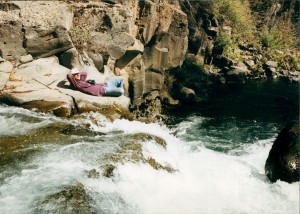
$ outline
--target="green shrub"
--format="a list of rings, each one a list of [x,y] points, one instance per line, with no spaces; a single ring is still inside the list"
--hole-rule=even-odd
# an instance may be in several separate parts
[[[227,34],[221,31],[219,35],[216,39],[214,43],[214,48],[219,49],[217,50],[222,50],[226,51],[232,44],[232,41],[230,35]]]
[[[297,43],[299,43],[299,38],[296,37],[295,29],[293,29],[293,26],[289,23],[288,19],[283,19],[279,21],[278,21],[275,25],[269,28],[265,25],[262,29],[261,36],[261,42],[262,46],[267,48],[270,49],[286,49],[290,48],[297,47]]]
[[[216,8],[217,8],[217,13],[218,19],[223,26],[227,25],[232,27],[232,37],[235,41],[233,42],[237,42],[243,40],[248,41],[254,39],[253,34],[255,27],[252,17],[250,7],[248,0],[214,0]]]

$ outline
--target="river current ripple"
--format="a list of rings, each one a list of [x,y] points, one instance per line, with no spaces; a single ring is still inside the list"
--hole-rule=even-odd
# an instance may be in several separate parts
[[[281,181],[271,184],[264,175],[264,164],[273,142],[281,127],[277,123],[227,117],[222,119],[191,114],[172,126],[161,124],[149,124],[121,119],[111,122],[98,113],[81,114],[71,118],[58,118],[52,115],[1,105],[0,113],[0,213],[16,214],[35,213],[247,213],[251,214],[256,213],[299,213],[299,183],[289,184]]]

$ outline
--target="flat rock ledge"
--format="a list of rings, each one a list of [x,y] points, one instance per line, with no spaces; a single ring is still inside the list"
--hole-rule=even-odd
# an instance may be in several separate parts
[[[82,93],[71,89],[66,77],[70,70],[65,67],[60,65],[57,57],[55,56],[45,58],[41,58],[25,64],[22,64],[14,68],[10,71],[0,72],[0,77],[1,81],[0,88],[0,102],[10,105],[23,107],[29,109],[37,109],[43,112],[50,112],[57,116],[64,117],[68,117],[74,114],[83,112],[96,111],[109,114],[116,113],[120,116],[128,112],[130,102],[129,98],[125,96],[117,97],[98,97]],[[89,71],[87,75],[92,77],[97,81],[99,78],[100,81],[104,79],[103,74],[96,71]]]

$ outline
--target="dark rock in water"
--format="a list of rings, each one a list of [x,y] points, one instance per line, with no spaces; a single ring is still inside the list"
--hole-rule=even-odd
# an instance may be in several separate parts
[[[246,77],[250,72],[250,71],[244,68],[232,66],[230,70],[226,73],[226,82],[229,83],[245,83],[245,79]]]
[[[265,165],[265,172],[267,176],[271,182],[276,182],[277,180],[281,180],[290,183],[299,181],[299,153],[300,149],[299,136],[299,123],[297,122],[287,126],[280,132],[271,149]]]
[[[91,205],[92,201],[93,203],[91,196],[88,195],[83,185],[84,184],[79,183],[76,185],[67,187],[61,191],[48,196],[38,205],[35,211],[35,213],[82,213],[89,214],[96,213],[93,209]]]
[[[113,176],[114,174],[114,172],[115,166],[111,164],[107,164],[109,165],[105,165],[104,168],[102,175],[105,177],[109,178]]]
[[[269,67],[265,69],[265,73],[267,77],[267,78],[272,79],[276,74],[276,68],[270,67],[269,69]]]
[[[196,95],[194,90],[186,87],[182,87],[181,92],[180,90],[180,95],[181,101],[185,102],[186,103],[191,103],[195,101],[195,99]]]

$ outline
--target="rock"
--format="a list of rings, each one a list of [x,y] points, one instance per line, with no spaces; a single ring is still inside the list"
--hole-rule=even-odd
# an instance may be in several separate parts
[[[181,101],[183,101],[185,103],[190,103],[195,101],[195,97],[196,95],[194,90],[186,87],[182,87],[180,93],[181,93],[180,95]]]
[[[255,63],[254,60],[245,60],[245,64],[250,68],[254,67]]]
[[[158,31],[157,42],[157,48],[161,49],[165,47],[168,51],[168,63],[166,69],[174,68],[183,64],[188,47],[188,28],[187,15],[180,10],[173,7],[173,5],[168,6],[170,7],[164,6],[166,7],[161,13],[160,23]],[[169,9],[171,13],[166,13]]]
[[[113,35],[113,36],[111,41],[109,41],[108,46],[108,52],[111,57],[115,59],[118,59],[122,57],[125,53],[127,49],[135,43],[135,38],[131,35],[127,33],[123,32]]]
[[[219,78],[219,81],[223,84],[227,83],[226,82],[226,78],[222,76],[222,77]]]
[[[8,2],[2,3],[4,10],[1,10],[1,16],[0,31],[1,35],[0,40],[0,52],[2,57],[8,60],[17,60],[21,55],[26,55],[26,51],[24,48],[24,29],[32,28],[33,29],[43,29],[44,32],[61,26],[65,29],[69,30],[72,23],[73,14],[72,10],[68,9],[69,6],[65,4],[48,1],[16,1],[12,3]],[[54,45],[62,46],[64,41],[55,42],[51,41],[45,41],[52,38],[48,36],[44,41],[37,40],[37,38],[32,38],[33,33],[29,36],[27,36],[28,42],[28,46],[35,46],[35,40],[39,41],[36,45],[42,50],[45,44],[49,45],[52,44],[54,49],[59,49]],[[50,56],[58,52],[56,51],[50,54],[39,56],[40,57]],[[37,56],[35,54],[33,50],[33,56]],[[45,51],[51,52],[46,49]],[[34,41],[31,43],[31,39]]]
[[[140,28],[142,32],[141,35],[142,33],[143,40],[145,44],[148,44],[153,37],[157,28],[159,24],[159,19],[158,8],[156,7],[160,7],[158,5],[154,3],[149,0],[144,0],[146,1],[140,1],[139,4],[140,11],[139,15],[139,25],[141,26]]]
[[[272,79],[276,74],[276,68],[272,67],[269,67],[265,69],[265,71],[266,77]]]
[[[232,66],[230,70],[225,74],[226,82],[229,83],[244,83],[245,81],[245,77],[251,72],[248,69]]]
[[[107,97],[98,97],[85,94],[71,89],[67,83],[66,76],[70,70],[60,65],[59,66],[58,58],[54,56],[55,57],[41,58],[25,64],[20,65],[14,72],[9,81],[7,81],[0,97],[0,102],[6,103],[10,105],[15,105],[30,109],[35,108],[45,112],[51,112],[58,116],[69,116],[77,111],[81,112],[90,111],[98,111],[102,112],[105,108],[115,105],[115,112],[122,112],[116,108],[121,108],[128,109],[130,101],[128,97],[122,96],[117,98]],[[94,75],[98,75],[103,78],[99,72],[95,71]],[[88,73],[89,77],[93,76],[92,72]]]
[[[3,61],[5,62],[1,62],[0,65],[0,73],[10,73],[13,69],[13,65],[8,61]]]
[[[206,31],[209,36],[216,37],[219,35],[219,28],[217,27],[208,27]]]
[[[7,20],[0,22],[0,53],[1,57],[2,57],[7,60],[15,60],[19,58],[22,54],[23,55],[27,53],[23,47],[23,40],[24,34],[22,31],[22,22],[17,18],[14,20]]]
[[[250,70],[248,70],[247,65],[246,65],[242,62],[238,62],[237,61],[236,66],[231,66],[231,68],[236,68],[241,70],[245,72],[245,74],[250,74]]]
[[[288,125],[280,132],[273,145],[271,149],[265,165],[265,172],[267,176],[271,182],[275,182],[279,180],[285,181],[289,183],[295,182],[299,182],[299,154],[300,150],[299,133],[300,132],[299,125],[299,121]]]
[[[103,63],[103,58],[101,54],[99,53],[97,53],[89,51],[87,54],[88,54],[88,55],[92,60],[96,68],[100,71],[102,71],[104,66]]]
[[[115,66],[122,69],[123,68],[127,65],[139,54],[143,53],[144,49],[144,47],[142,43],[138,40],[135,40],[135,43],[127,49],[124,55],[120,58],[116,60]]]
[[[161,90],[164,82],[164,78],[162,74],[149,70],[145,72],[145,83],[143,93],[145,93],[149,92],[153,90]]]
[[[223,68],[224,67],[229,67],[234,66],[232,65],[236,62],[235,61],[227,57],[222,56],[215,59],[215,64],[218,66]]]
[[[77,48],[73,48],[66,51],[59,55],[59,58],[60,64],[70,69],[75,68],[79,69],[81,71],[85,71],[89,73],[89,79],[93,79],[98,83],[103,83],[106,77],[106,76],[100,73],[99,72],[95,65],[93,61],[84,50],[82,54],[81,54],[75,49]],[[100,66],[99,63],[98,66]]]
[[[155,4],[148,1],[143,1],[140,5],[141,12],[139,19],[140,23],[139,24],[144,41],[142,40],[145,44],[144,58],[146,67],[148,67],[152,65],[154,69],[162,71],[165,69],[176,67],[182,64],[186,54],[188,46],[188,27],[187,18],[186,14],[179,9],[170,4],[164,3],[163,7],[160,5]]]
[[[146,67],[150,67],[161,72],[168,68],[168,62],[169,52],[167,48],[158,48],[157,46],[154,46],[146,48],[145,49],[143,57],[143,58]]]
[[[59,116],[69,116],[72,112],[74,105],[73,98],[61,93],[56,89],[59,82],[65,79],[66,75],[69,71],[69,70],[59,65],[57,57],[49,57],[51,58],[41,59],[21,65],[16,69],[15,69],[0,97],[0,101],[12,105],[20,106],[31,109],[33,107],[45,112],[52,112]]]
[[[37,29],[30,27],[25,28],[25,47],[26,51],[34,57],[46,57],[54,55],[65,51],[72,48],[73,44],[69,35],[65,28],[62,26],[58,26],[54,28],[49,30]]]
[[[23,64],[26,63],[33,61],[33,59],[32,55],[29,54],[25,56],[21,56],[19,59],[19,62]]]
[[[151,92],[149,91],[156,90],[161,90],[164,82],[164,78],[162,74],[161,73],[150,70],[147,70],[145,74],[145,78],[144,93]]]
[[[158,96],[159,98],[159,93],[156,89],[156,91],[153,91],[148,94],[145,98],[145,100],[150,100],[148,101],[152,100],[155,100]]]
[[[179,101],[178,100],[174,100],[167,91],[163,90],[160,95],[163,104],[171,106],[175,106],[179,104]]]
[[[277,68],[278,67],[278,63],[275,61],[268,61],[263,65],[267,67]]]
[[[284,52],[280,50],[276,50],[274,51],[280,55],[283,55],[284,53]]]
[[[145,79],[145,67],[142,60],[141,61],[141,56],[137,56],[126,68],[126,70],[129,75],[129,89],[128,87],[129,95],[133,101],[133,103],[138,103],[141,101],[135,100],[142,98],[144,93]]]
[[[39,29],[50,30],[58,26],[62,26],[65,30],[70,30],[72,23],[73,15],[73,11],[68,4],[54,2],[52,1],[17,1],[13,2],[20,8],[20,17],[25,28],[32,27]]]
[[[55,193],[46,196],[42,201],[38,201],[38,203],[34,211],[36,213],[77,213],[92,214],[97,212],[93,207],[94,202],[92,198],[88,193],[83,184],[78,183],[72,186],[66,186],[61,190]]]
[[[229,36],[231,36],[232,32],[232,28],[229,26],[223,26],[222,29],[222,31],[228,35]]]
[[[111,56],[114,60],[121,58],[125,53],[127,49],[135,43],[135,37],[125,32],[123,32],[112,35],[106,33],[104,34],[100,33],[96,32],[98,33],[93,33],[93,36],[92,36],[90,41],[92,46],[97,50],[97,47],[101,47],[101,52],[105,55]]]
[[[66,51],[65,51],[58,55],[60,64],[66,67],[67,68],[71,69],[76,67],[77,68],[79,67],[81,63],[80,64],[79,53],[76,48],[72,48]]]
[[[9,78],[10,74],[8,73],[0,73],[0,91],[3,90],[3,89],[5,86]]]

